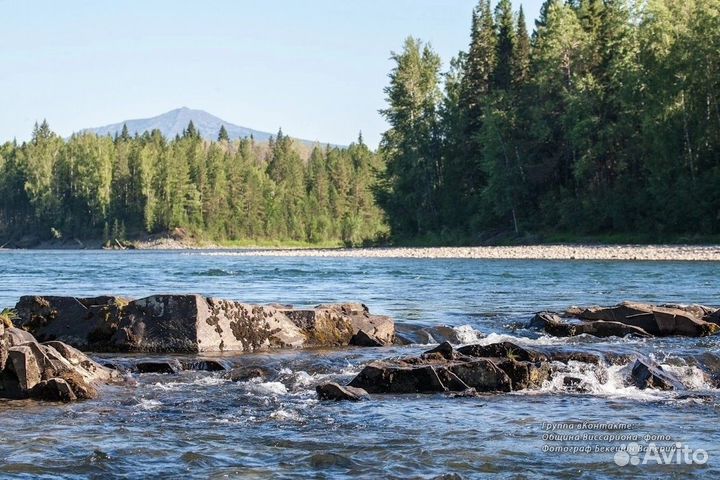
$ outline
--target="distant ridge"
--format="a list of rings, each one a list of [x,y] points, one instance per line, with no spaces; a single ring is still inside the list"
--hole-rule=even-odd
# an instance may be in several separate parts
[[[83,129],[82,132],[91,132],[100,136],[120,134],[124,125],[126,125],[130,134],[149,132],[155,129],[160,130],[164,136],[170,139],[182,134],[191,120],[204,139],[211,140],[216,140],[220,129],[224,124],[230,139],[238,139],[253,136],[256,141],[267,141],[273,134],[233,124],[202,110],[192,109],[185,107],[181,107],[151,118],[137,119],[132,119],[100,127]],[[308,140],[296,139],[301,143],[311,146],[320,142]]]

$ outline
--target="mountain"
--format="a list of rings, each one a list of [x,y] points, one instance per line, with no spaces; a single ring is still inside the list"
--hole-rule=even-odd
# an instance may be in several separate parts
[[[151,118],[128,120],[100,127],[83,129],[82,132],[91,132],[101,136],[120,134],[125,124],[132,136],[136,133],[141,134],[146,131],[150,132],[155,129],[159,129],[167,138],[173,138],[177,135],[181,135],[191,120],[202,136],[208,140],[216,140],[220,127],[224,125],[231,139],[237,139],[252,136],[259,141],[267,141],[273,134],[233,124],[202,110],[181,107]],[[307,140],[297,139],[302,143],[308,145],[313,145],[319,142]]]

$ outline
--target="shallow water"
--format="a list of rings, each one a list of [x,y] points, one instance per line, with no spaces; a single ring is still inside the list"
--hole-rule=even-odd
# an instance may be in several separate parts
[[[449,398],[444,395],[377,396],[361,403],[318,403],[313,386],[327,380],[347,381],[368,362],[377,358],[421,353],[427,345],[373,349],[320,350],[221,356],[230,364],[261,365],[275,373],[265,381],[231,382],[220,373],[185,372],[175,375],[130,375],[134,385],[104,389],[99,400],[66,405],[0,401],[0,477],[331,478],[430,478],[451,473],[474,479],[497,473],[497,478],[635,478],[639,475],[669,478],[711,478],[720,476],[719,428],[720,394],[695,366],[698,355],[720,355],[720,338],[631,340],[586,338],[552,339],[522,328],[534,311],[590,304],[612,304],[623,300],[719,304],[718,263],[371,259],[237,257],[220,252],[41,252],[0,251],[0,307],[11,306],[24,294],[91,295],[109,293],[138,297],[154,293],[194,292],[251,302],[301,305],[362,300],[373,312],[392,315],[399,324],[419,326],[450,325],[459,333],[459,341],[488,343],[508,338],[519,343],[571,345],[584,349],[636,352],[649,355],[677,373],[689,389],[684,393],[643,391],[625,385],[628,366],[592,368],[584,364],[570,364],[565,370],[583,381],[587,393],[571,393],[563,386],[561,372],[539,390],[474,398]],[[623,446],[636,436],[641,446],[682,444],[709,453],[705,464],[616,465],[613,452],[589,453],[577,449]],[[96,355],[122,364],[138,357]],[[612,430],[620,424],[630,425],[628,430]]]

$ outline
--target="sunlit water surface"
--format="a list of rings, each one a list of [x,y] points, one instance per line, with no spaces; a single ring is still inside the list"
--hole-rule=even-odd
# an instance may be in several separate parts
[[[250,302],[302,305],[362,300],[373,312],[392,315],[399,325],[455,327],[461,342],[510,340],[530,345],[572,344],[587,349],[636,352],[653,357],[679,376],[688,387],[687,393],[640,391],[625,384],[628,366],[590,369],[584,364],[569,365],[566,371],[587,381],[589,393],[567,392],[560,373],[538,390],[473,398],[450,398],[445,395],[376,396],[360,403],[318,402],[313,387],[323,381],[347,381],[372,359],[421,353],[428,345],[369,349],[298,351],[222,356],[228,364],[265,366],[276,373],[266,381],[232,382],[219,373],[185,371],[177,375],[131,375],[129,385],[105,388],[99,400],[65,405],[0,400],[0,477],[51,478],[430,478],[454,473],[466,478],[625,478],[712,478],[720,476],[720,396],[714,385],[705,381],[689,359],[720,355],[720,339],[552,339],[521,327],[535,311],[591,304],[613,304],[623,300],[719,304],[718,263],[369,259],[281,258],[236,256],[226,252],[172,252],[0,251],[0,307],[10,307],[24,294],[91,295],[109,293],[141,297],[149,294],[193,292]],[[582,440],[583,435],[637,435],[643,447],[652,442],[643,435],[664,435],[657,445],[681,444],[709,452],[705,464],[655,464],[617,466],[612,452],[576,451],[628,444],[611,438]],[[598,430],[556,430],[554,434],[582,436],[580,440],[548,438],[547,426],[563,424],[586,424]],[[95,355],[122,364],[138,357]],[[630,424],[630,430],[610,431],[607,424]]]

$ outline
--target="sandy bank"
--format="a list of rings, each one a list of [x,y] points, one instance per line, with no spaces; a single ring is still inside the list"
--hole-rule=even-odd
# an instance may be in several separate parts
[[[206,254],[246,256],[287,257],[369,258],[510,259],[583,260],[692,261],[709,261],[720,262],[720,245],[636,245],[632,244],[616,245],[558,244],[506,246],[447,247],[383,247],[361,248],[291,248],[269,247],[226,247],[189,240],[180,240],[165,237],[153,239],[132,240],[132,247],[141,250],[202,250]],[[31,248],[36,249],[102,249],[102,241],[80,241],[44,242]]]
[[[213,252],[220,255],[255,256],[282,257],[282,256],[370,258],[420,258],[503,259],[565,259],[588,260],[633,260],[656,261],[720,261],[720,245],[706,246],[682,245],[606,245],[599,246],[589,245],[532,245],[528,246],[441,247],[419,248],[367,248],[345,249],[237,249]]]

